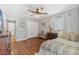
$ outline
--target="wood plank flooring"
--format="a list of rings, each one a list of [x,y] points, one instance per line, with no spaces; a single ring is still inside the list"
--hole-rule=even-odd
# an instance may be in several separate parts
[[[0,38],[0,55],[5,55],[7,51],[6,48],[6,44],[4,39],[2,38]]]
[[[29,39],[16,42],[12,43],[11,46],[11,54],[16,55],[33,55],[37,52],[39,51],[40,46],[45,40],[41,38],[35,37],[37,38],[29,38]]]

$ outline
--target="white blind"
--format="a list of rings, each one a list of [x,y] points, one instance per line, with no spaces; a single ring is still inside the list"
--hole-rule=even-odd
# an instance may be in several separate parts
[[[54,26],[56,30],[62,30],[64,27],[64,18],[62,16],[59,16],[55,17],[54,21],[53,19]]]

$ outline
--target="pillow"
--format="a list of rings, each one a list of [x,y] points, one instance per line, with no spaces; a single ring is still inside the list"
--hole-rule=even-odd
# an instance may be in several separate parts
[[[71,38],[70,33],[68,32],[59,32],[58,35],[59,38],[70,40]]]
[[[59,38],[66,39],[67,40],[79,42],[79,33],[66,32],[59,32],[58,35]]]
[[[71,36],[71,40],[74,41],[79,42],[79,33],[72,33]]]

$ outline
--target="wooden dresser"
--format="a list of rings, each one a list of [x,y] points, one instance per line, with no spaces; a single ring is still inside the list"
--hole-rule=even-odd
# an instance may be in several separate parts
[[[46,33],[45,35],[41,35],[37,36],[40,38],[44,38],[42,39],[48,40],[52,39],[57,38],[57,33]]]
[[[6,33],[1,33],[0,36],[0,55],[5,55],[10,54],[11,50],[11,47],[10,44],[11,46],[10,42],[11,38],[11,34],[8,32],[4,32]]]
[[[53,39],[57,38],[57,33],[47,33],[46,35],[47,41],[49,39]]]

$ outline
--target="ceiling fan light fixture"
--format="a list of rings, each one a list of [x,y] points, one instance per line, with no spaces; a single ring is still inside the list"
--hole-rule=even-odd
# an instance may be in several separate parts
[[[33,14],[30,16],[36,15],[38,16],[45,15],[49,14],[41,11],[45,9],[41,7],[40,8],[36,8],[36,10],[27,10]]]

